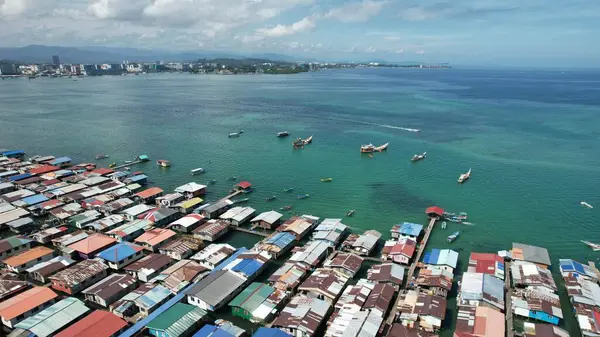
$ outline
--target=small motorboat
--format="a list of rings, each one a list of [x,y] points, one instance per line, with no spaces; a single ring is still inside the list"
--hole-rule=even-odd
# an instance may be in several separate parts
[[[426,158],[426,156],[427,152],[423,152],[422,154],[416,154],[412,157],[411,161],[414,162],[419,161]]]
[[[114,162],[110,164],[109,167],[110,168],[114,168],[116,165],[116,163]]]
[[[321,178],[321,182],[330,182],[334,179],[332,178],[330,178],[330,177],[328,178]]]
[[[232,202],[235,204],[244,203],[249,201],[251,199],[247,198],[241,198],[243,199],[238,199]]]
[[[281,137],[280,138],[289,136],[289,133],[286,131],[282,131],[284,132],[278,132],[277,137]]]
[[[227,137],[231,138],[235,138],[240,137],[240,133],[238,132],[234,132],[236,133],[229,133],[229,136]]]
[[[455,232],[447,237],[447,242],[451,243],[451,242],[455,241],[458,237],[460,233],[458,230],[457,232]]]
[[[588,241],[581,240],[581,242],[587,245],[593,249],[593,251],[599,251],[600,249],[600,244],[596,244]]]
[[[99,154],[97,155],[96,155],[95,159],[96,157],[96,161],[97,160],[108,158],[108,156],[104,154]]]
[[[375,147],[374,145],[370,143],[371,144],[361,145],[360,153],[371,153],[375,151]]]
[[[191,176],[192,175],[200,174],[205,172],[205,169],[203,168],[195,168],[197,169],[192,169],[190,172]]]
[[[448,224],[444,221],[443,223],[442,221],[441,227],[442,229],[446,229],[447,225]]]
[[[124,167],[125,172],[126,171],[130,171],[131,170],[130,167]]]
[[[309,197],[309,194],[300,194],[296,196],[298,197],[296,198],[301,199],[305,199]]]
[[[348,211],[347,216],[348,217],[352,217],[355,212],[354,208],[353,210]]]
[[[208,182],[210,183],[208,184],[212,185],[216,183],[218,181],[214,180],[212,180]]]
[[[584,201],[580,201],[582,202],[580,204],[587,207],[591,209],[593,209],[593,206],[590,204]]]
[[[246,189],[242,189],[241,192],[245,194],[248,194],[253,192],[255,190],[252,188],[248,188]]]
[[[272,201],[276,199],[276,196],[269,196],[271,197],[267,197],[266,196],[265,201]]]
[[[294,207],[291,205],[288,205],[281,207],[280,210],[290,210]]]
[[[293,146],[297,148],[304,147],[304,146],[309,144],[312,142],[313,136],[311,136],[305,139],[299,138],[298,138],[293,142]]]
[[[283,190],[285,193],[288,193],[293,191],[294,190],[293,186],[292,188],[287,188]]]
[[[461,174],[458,179],[458,183],[462,183],[469,179],[471,174],[471,169],[469,169],[467,173]]]
[[[161,160],[157,160],[157,162],[156,162],[159,167],[170,167],[171,165],[171,163],[167,160],[159,159]]]
[[[230,177],[226,180],[233,181],[238,179],[238,177],[237,176],[233,176],[231,177]]]

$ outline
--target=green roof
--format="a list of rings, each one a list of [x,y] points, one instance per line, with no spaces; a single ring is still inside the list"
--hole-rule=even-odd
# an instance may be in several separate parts
[[[207,314],[205,310],[199,308],[192,305],[181,303],[177,303],[151,321],[146,326],[147,328],[155,330],[164,331],[171,337],[179,336],[199,321]]]
[[[232,307],[239,307],[249,312],[253,312],[276,290],[272,287],[262,283],[254,282],[244,290],[228,304]]]
[[[27,330],[39,337],[44,337],[52,335],[57,331],[67,325],[76,320],[90,310],[81,300],[72,297],[68,297],[60,301],[34,315],[18,323],[15,327]]]

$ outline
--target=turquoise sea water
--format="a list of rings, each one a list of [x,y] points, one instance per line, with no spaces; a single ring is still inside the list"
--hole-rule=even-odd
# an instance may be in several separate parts
[[[428,247],[458,249],[462,267],[465,271],[470,251],[493,252],[509,248],[513,241],[547,247],[555,265],[559,258],[597,261],[599,257],[578,240],[600,241],[598,210],[581,207],[582,199],[600,208],[600,72],[433,69],[356,69],[283,76],[197,76],[184,74],[70,79],[0,80],[0,148],[24,148],[29,155],[69,155],[76,161],[94,161],[95,154],[106,153],[111,157],[100,164],[130,159],[144,153],[155,159],[169,159],[174,166],[160,170],[153,162],[131,168],[147,172],[153,183],[169,190],[191,180],[203,183],[216,179],[206,199],[213,200],[225,195],[233,183],[225,178],[235,175],[255,185],[249,205],[261,211],[293,204],[293,212],[314,214],[323,217],[343,217],[349,209],[357,209],[354,216],[343,221],[357,231],[376,228],[388,238],[390,226],[401,221],[427,223],[423,211],[427,206],[438,205],[450,211],[466,211],[475,226],[448,224],[446,231],[436,227]],[[359,153],[360,144],[371,142],[376,145],[390,142],[388,152],[374,154],[373,158]],[[314,135],[314,143],[298,151],[291,147],[292,138]],[[472,178],[462,186],[456,182],[458,175],[472,168]],[[446,236],[459,229],[462,235],[452,245],[445,242]],[[417,163],[409,162],[413,154],[428,151],[427,159]],[[191,178],[188,170],[198,167],[207,168],[207,173]],[[276,139],[276,132],[288,130],[291,137]],[[566,327],[576,332],[572,318],[567,313]],[[243,129],[242,137],[229,139],[227,134]],[[298,193],[310,193],[309,199],[296,200]],[[263,198],[276,194],[277,200],[267,203]],[[322,177],[333,177],[332,183],[320,183]],[[282,193],[287,187],[295,187],[295,193]],[[419,134],[401,128],[421,129]]]

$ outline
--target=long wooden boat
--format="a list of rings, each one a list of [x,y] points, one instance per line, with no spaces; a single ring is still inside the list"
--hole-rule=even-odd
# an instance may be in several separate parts
[[[330,182],[334,179],[332,178],[330,178],[330,177],[328,178],[321,178],[321,182]]]
[[[301,199],[305,199],[309,197],[309,194],[301,194],[296,196],[298,197],[296,198]]]
[[[197,169],[192,169],[190,172],[191,176],[192,175],[200,174],[205,172],[205,169],[203,168],[195,168]]]
[[[469,179],[471,174],[471,169],[469,169],[467,173],[461,174],[458,179],[458,183],[462,183]]]
[[[375,151],[380,152],[381,152],[387,149],[387,148],[389,144],[389,143],[390,142],[386,143],[380,146],[375,148]]]
[[[600,244],[596,244],[588,241],[581,240],[581,242],[587,245],[593,249],[593,251],[600,251]]]
[[[447,242],[452,242],[456,240],[460,234],[460,232],[458,231],[452,234],[447,237]]]

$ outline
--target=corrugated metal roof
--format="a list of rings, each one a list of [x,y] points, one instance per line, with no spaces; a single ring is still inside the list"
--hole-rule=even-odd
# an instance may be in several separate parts
[[[252,337],[292,337],[292,335],[286,333],[281,330],[276,328],[272,328],[260,327]]]
[[[272,236],[266,240],[265,239],[265,243],[274,245],[280,248],[281,249],[288,247],[291,243],[295,241],[295,237],[293,234],[286,232],[279,232]]]
[[[148,309],[152,308],[169,297],[172,294],[169,289],[161,285],[158,285],[136,299],[135,300],[136,305],[143,308]]]
[[[274,292],[275,292],[275,288],[262,283],[254,282],[244,290],[229,303],[229,306],[234,307],[240,307],[247,311],[251,313],[255,310]]]
[[[79,321],[56,335],[55,337],[106,337],[113,336],[120,330],[127,326],[126,322],[112,313],[101,310],[96,310]]]
[[[100,274],[108,268],[105,264],[98,260],[84,260],[66,269],[61,271],[54,275],[50,277],[51,280],[55,280],[68,286],[68,287],[72,287],[96,276]]]
[[[136,253],[144,249],[143,247],[133,244],[129,242],[123,242],[102,251],[97,256],[107,261],[116,263],[136,254]]]
[[[16,317],[58,297],[57,293],[46,287],[34,287],[0,303],[0,316],[6,320],[11,320]]]
[[[232,271],[234,271],[242,274],[249,278],[256,275],[255,274],[261,269],[264,264],[263,262],[253,259],[244,259],[230,269]]]
[[[39,246],[26,250],[19,254],[8,258],[2,261],[6,266],[16,267],[21,266],[28,262],[50,255],[54,254],[54,251],[51,249],[43,246]]]
[[[212,306],[217,306],[228,296],[239,289],[243,285],[245,281],[244,279],[229,271],[220,270],[218,271],[214,271],[191,288],[185,292],[188,295],[196,297]]]
[[[25,245],[34,241],[30,239],[25,237],[17,236],[13,236],[8,238],[7,238],[0,241],[0,253],[3,253],[11,249]]]
[[[446,265],[452,268],[456,268],[458,259],[458,253],[452,250],[446,249],[441,250],[439,249],[433,249],[430,251],[425,253],[425,255],[423,259],[423,263],[427,264],[438,265]]]
[[[77,251],[85,254],[89,254],[97,251],[109,246],[116,242],[114,238],[98,233],[89,236],[79,241],[68,246],[70,248]]]
[[[194,182],[191,182],[178,187],[173,191],[181,193],[193,193],[201,190],[206,188],[206,186],[204,185],[198,184]]]
[[[27,217],[25,218],[21,218],[7,223],[7,227],[8,226],[14,229],[18,229],[18,228],[27,226],[34,223],[33,219]]]
[[[177,303],[148,323],[147,327],[152,330],[156,330],[165,332],[169,336],[173,337],[180,336],[198,322],[202,320],[207,313],[202,309],[192,305],[180,303]]]
[[[69,324],[90,310],[81,300],[72,297],[68,297],[49,307],[17,324],[16,327],[29,331],[39,337],[46,337],[52,335],[58,330]]]
[[[251,222],[259,221],[263,221],[267,223],[272,224],[279,220],[283,215],[280,213],[273,210],[271,211],[263,212],[251,220]]]
[[[209,324],[207,324],[204,326],[191,337],[235,337],[235,336],[231,334],[217,326]]]
[[[140,231],[147,229],[151,227],[153,223],[151,221],[147,220],[138,219],[122,225],[108,232],[108,234],[114,235],[118,236],[122,238],[126,237]]]
[[[158,228],[154,228],[148,230],[134,240],[136,242],[145,243],[151,246],[156,246],[177,235],[177,233],[169,229]]]

